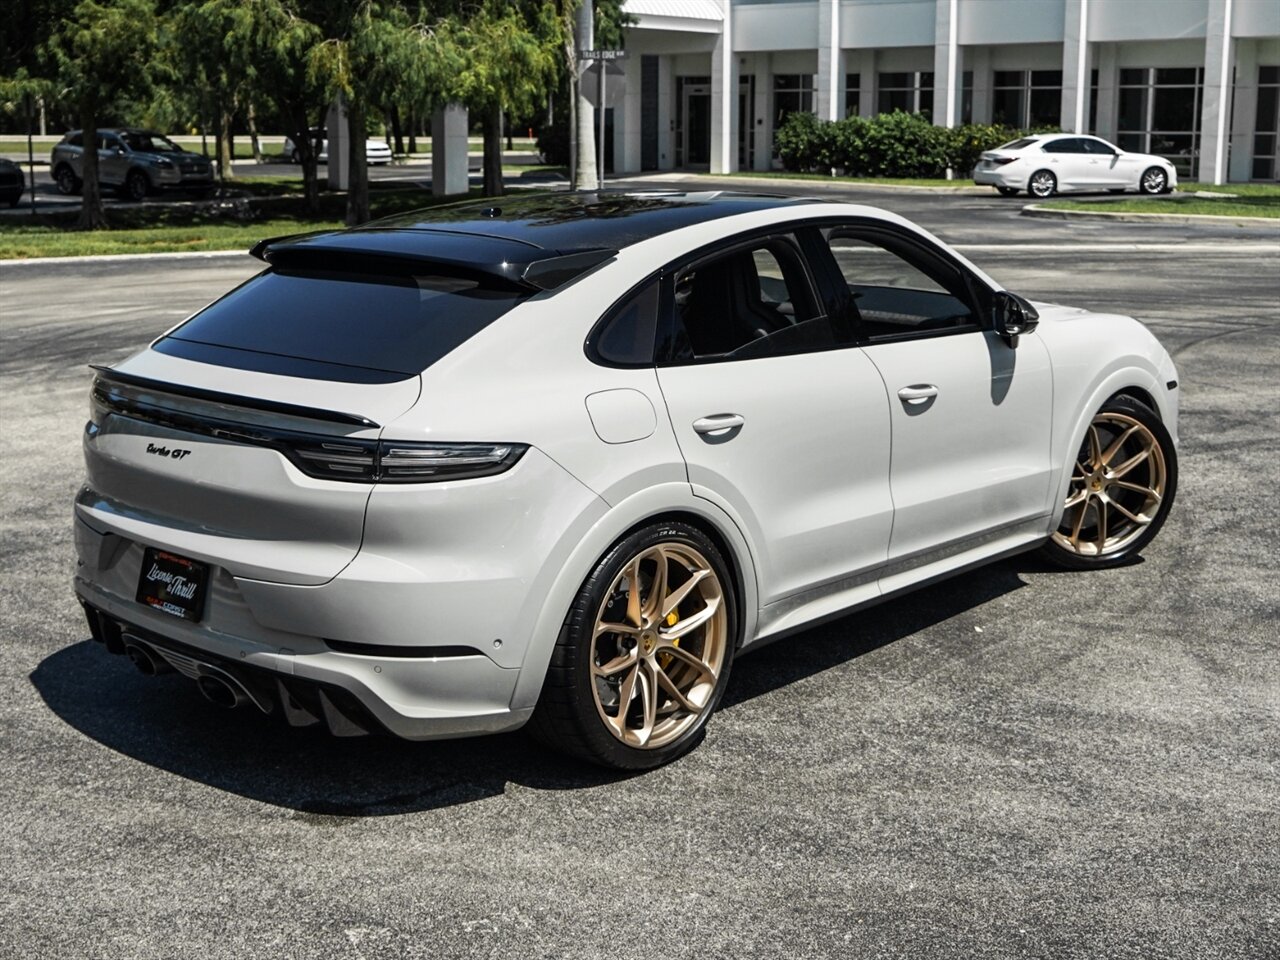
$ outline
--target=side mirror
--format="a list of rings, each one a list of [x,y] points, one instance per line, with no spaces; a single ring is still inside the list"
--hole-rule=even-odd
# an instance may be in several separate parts
[[[1029,301],[1008,291],[1000,291],[995,294],[993,315],[995,331],[1005,339],[1011,347],[1016,346],[1019,335],[1032,332],[1039,323],[1039,315]]]

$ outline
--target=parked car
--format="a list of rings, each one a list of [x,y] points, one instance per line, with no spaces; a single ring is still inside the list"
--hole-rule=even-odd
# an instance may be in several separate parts
[[[1046,198],[1060,192],[1108,190],[1117,193],[1133,190],[1146,194],[1166,193],[1177,187],[1177,173],[1173,164],[1163,157],[1124,151],[1099,137],[1071,135],[1040,135],[1020,138],[991,151],[983,152],[972,174],[975,184],[993,186],[1003,195],[1012,196],[1023,190],[1038,198]]]
[[[16,207],[20,201],[25,189],[25,177],[19,164],[4,158],[0,158],[0,202],[5,202],[11,207]]]
[[[366,138],[366,162],[371,165],[389,164],[392,159],[392,152],[388,144],[383,140],[375,138]],[[328,147],[327,132],[320,128],[312,128],[313,148],[317,151],[317,160],[321,163],[328,163]],[[283,152],[295,164],[301,163],[301,154],[293,140],[287,136],[283,145]]]
[[[1126,562],[1148,545],[1168,515],[1177,487],[1178,376],[1168,353],[1137,320],[1024,300],[905,218],[867,206],[716,193],[507,197],[390,218],[348,231],[264,240],[252,250],[268,267],[122,363],[97,369],[84,445],[88,479],[75,499],[76,587],[94,637],[150,673],[176,669],[222,706],[249,704],[299,725],[325,723],[336,735],[381,730],[420,740],[506,730],[531,722],[537,735],[576,756],[618,768],[652,768],[694,747],[725,690],[734,657],[816,622],[1013,553],[1036,548],[1066,568],[1093,569]]]
[[[113,128],[96,130],[99,182],[105,186],[115,186],[128,200],[141,201],[151,194],[169,190],[186,190],[205,194],[213,191],[215,184],[213,168],[207,157],[183,149],[159,133],[131,128]],[[49,169],[60,193],[68,195],[80,193],[83,181],[83,133],[77,130],[67,133],[52,149]]]

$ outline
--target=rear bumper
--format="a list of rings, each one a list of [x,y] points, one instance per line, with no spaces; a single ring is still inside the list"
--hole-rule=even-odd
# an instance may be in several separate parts
[[[1025,188],[1026,174],[1015,171],[1010,171],[1008,167],[1017,165],[1004,165],[1006,166],[987,168],[975,167],[973,171],[973,179],[975,184],[999,187],[1004,187],[1021,189]]]

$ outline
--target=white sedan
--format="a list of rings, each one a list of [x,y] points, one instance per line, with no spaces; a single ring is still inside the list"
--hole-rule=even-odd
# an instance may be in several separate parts
[[[390,146],[383,140],[375,138],[367,138],[365,142],[366,146],[366,162],[371,165],[389,164],[392,160],[393,156]],[[328,163],[328,140],[324,130],[313,130],[313,142],[317,150],[317,162]],[[286,137],[281,151],[295,164],[301,162],[301,154],[292,138]]]
[[[1060,192],[1108,190],[1114,192],[1136,190],[1144,194],[1167,193],[1177,187],[1177,173],[1173,163],[1162,157],[1124,151],[1104,140],[1091,136],[1053,134],[1024,137],[982,154],[972,174],[975,184],[994,186],[1003,195],[1012,196],[1024,190],[1036,198],[1046,198]]]
[[[148,673],[178,671],[221,707],[247,706],[343,736],[378,730],[417,740],[531,727],[542,740],[590,762],[630,769],[655,767],[695,747],[725,691],[735,657],[830,618],[1007,555],[1036,548],[1067,568],[1092,569],[1128,562],[1152,541],[1175,501],[1178,378],[1170,356],[1143,324],[1126,317],[1025,301],[910,221],[873,207],[750,195],[648,193],[503,198],[401,215],[351,230],[263,240],[254,250],[265,269],[122,363],[98,370],[84,442],[87,478],[75,501],[76,589],[94,637]],[[1077,593],[1107,589],[1107,581],[1082,579]]]

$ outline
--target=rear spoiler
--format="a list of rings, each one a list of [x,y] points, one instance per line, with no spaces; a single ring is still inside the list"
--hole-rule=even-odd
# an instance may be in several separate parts
[[[435,270],[531,291],[549,291],[557,289],[618,255],[615,249],[594,249],[570,252],[552,251],[521,241],[489,235],[426,229],[381,230],[365,228],[358,231],[313,232],[263,239],[249,249],[251,255],[270,264],[284,266],[322,266],[345,269],[425,272]]]

